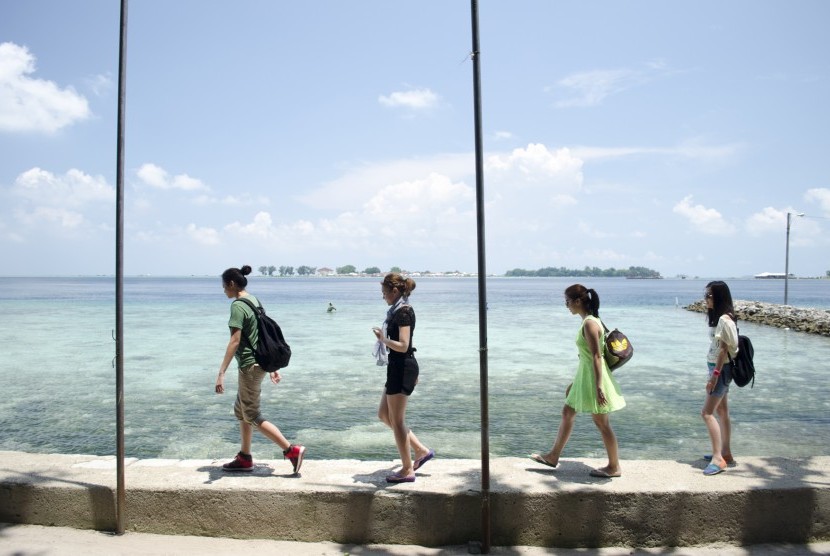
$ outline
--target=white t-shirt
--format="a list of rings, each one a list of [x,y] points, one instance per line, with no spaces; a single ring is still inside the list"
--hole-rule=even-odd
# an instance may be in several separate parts
[[[726,315],[722,315],[719,319],[716,327],[709,327],[710,346],[707,358],[708,363],[717,363],[717,358],[721,348],[721,342],[727,345],[729,355],[734,359],[737,354],[738,335],[736,324]]]

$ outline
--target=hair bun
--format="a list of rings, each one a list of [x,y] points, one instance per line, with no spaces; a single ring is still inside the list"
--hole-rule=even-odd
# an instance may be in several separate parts
[[[246,275],[251,274],[252,270],[251,266],[247,265],[245,265],[240,268],[240,271],[242,275]]]

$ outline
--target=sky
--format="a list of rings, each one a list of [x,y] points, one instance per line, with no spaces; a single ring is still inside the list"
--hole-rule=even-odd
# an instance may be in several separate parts
[[[830,1],[743,1],[481,0],[479,7],[483,157],[482,196],[487,274],[546,267],[653,268],[664,276],[737,277],[785,270],[788,211],[791,215],[788,270],[797,276],[824,276],[830,269],[830,55]],[[478,269],[471,7],[465,0],[382,1],[133,0],[128,6],[124,187],[124,272],[128,275],[218,275],[229,266],[305,266],[474,272]],[[111,275],[115,274],[119,5],[117,0],[0,0],[0,275]]]

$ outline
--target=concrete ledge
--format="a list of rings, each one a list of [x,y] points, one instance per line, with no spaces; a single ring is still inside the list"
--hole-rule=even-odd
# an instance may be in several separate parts
[[[565,459],[557,469],[549,469],[522,458],[491,459],[491,539],[494,546],[542,546],[575,547],[628,546],[646,547],[712,544],[806,543],[830,540],[830,457],[799,458],[740,458],[739,465],[716,477],[702,476],[703,461],[624,461],[622,478],[610,480],[588,477],[589,469],[604,464],[603,460]],[[384,477],[394,468],[392,462],[337,460],[305,460],[302,477],[292,477],[287,460],[259,461],[254,473],[230,474],[221,472],[221,461],[169,460],[129,460],[126,472],[127,498],[127,530],[136,532],[361,544],[379,543],[442,546],[462,544],[481,537],[480,463],[476,460],[442,460],[440,455],[419,471],[416,483],[387,486]],[[115,529],[115,459],[111,457],[0,452],[0,522],[48,525],[101,530]]]

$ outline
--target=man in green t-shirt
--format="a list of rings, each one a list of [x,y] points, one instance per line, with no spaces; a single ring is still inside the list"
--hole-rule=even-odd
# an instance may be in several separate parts
[[[257,316],[252,308],[245,302],[236,302],[242,298],[249,300],[256,306],[261,306],[258,300],[246,291],[247,281],[246,275],[251,272],[251,267],[246,265],[240,269],[230,268],[222,274],[223,289],[227,297],[235,300],[231,304],[229,323],[230,337],[215,385],[216,394],[224,393],[224,376],[234,357],[238,364],[238,392],[234,407],[234,413],[240,424],[241,448],[234,460],[223,465],[224,471],[252,471],[254,466],[251,454],[251,446],[254,427],[282,448],[284,457],[290,460],[295,474],[299,473],[304,457],[305,447],[298,444],[292,444],[287,440],[278,427],[263,417],[260,410],[261,384],[266,374],[270,375],[271,382],[276,385],[282,380],[279,370],[267,374],[255,361],[253,346],[257,346],[258,338]]]

